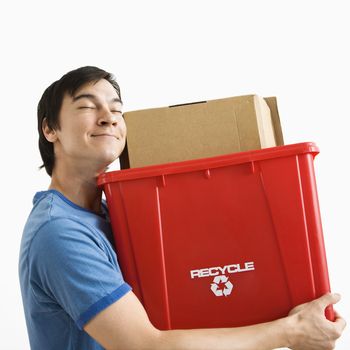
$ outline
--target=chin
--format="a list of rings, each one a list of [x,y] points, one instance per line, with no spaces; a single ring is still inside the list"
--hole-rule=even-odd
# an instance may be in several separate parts
[[[121,149],[112,149],[108,148],[110,149],[106,149],[95,154],[95,158],[98,162],[100,164],[99,168],[103,168],[107,167],[116,160],[118,159],[122,151],[122,147]]]
[[[102,157],[100,159],[102,158],[103,160],[103,165],[104,163],[106,167],[110,165],[112,163],[119,158],[119,153],[115,152],[107,154],[106,154]]]

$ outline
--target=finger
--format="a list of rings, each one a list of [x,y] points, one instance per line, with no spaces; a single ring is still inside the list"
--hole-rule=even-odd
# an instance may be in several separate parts
[[[346,325],[346,323],[345,319],[344,319],[337,314],[336,313],[336,318],[334,322],[335,325],[337,329],[341,332],[345,329]]]
[[[329,305],[337,303],[341,298],[340,294],[336,293],[328,293],[324,295],[317,299],[316,300],[316,301],[320,306],[323,309]]]
[[[339,318],[343,318],[342,317],[334,308],[333,310],[335,318],[335,319]]]

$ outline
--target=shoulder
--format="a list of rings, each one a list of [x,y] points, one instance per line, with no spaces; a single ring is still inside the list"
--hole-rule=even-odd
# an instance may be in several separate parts
[[[77,267],[101,257],[108,255],[104,246],[97,235],[85,224],[71,218],[55,218],[42,225],[35,235],[32,239],[28,252],[28,260],[29,266],[35,270],[46,270],[51,268],[52,270],[61,269],[66,266],[68,270],[72,270]]]
[[[99,247],[101,244],[95,231],[92,227],[77,219],[73,218],[55,217],[43,223],[34,236],[32,240],[31,251],[35,250],[41,252],[56,252],[60,249],[73,250],[73,251],[78,249],[82,246],[93,245]]]
[[[64,260],[74,261],[78,257],[95,258],[97,254],[107,256],[109,260],[113,260],[113,250],[110,246],[105,236],[105,232],[106,228],[101,226],[96,216],[73,207],[55,194],[47,191],[39,193],[36,197],[34,203],[34,207],[30,215],[24,230],[22,239],[20,256],[22,261],[31,266],[35,266],[44,262],[48,264],[54,263],[57,264]]]

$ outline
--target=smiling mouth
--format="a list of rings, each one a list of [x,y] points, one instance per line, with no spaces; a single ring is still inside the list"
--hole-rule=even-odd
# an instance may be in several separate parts
[[[105,134],[100,134],[96,135],[91,135],[91,137],[110,137],[114,138],[118,140],[120,140],[120,138],[115,135]]]

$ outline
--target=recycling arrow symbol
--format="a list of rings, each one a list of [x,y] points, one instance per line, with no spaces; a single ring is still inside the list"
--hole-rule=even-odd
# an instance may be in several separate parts
[[[229,281],[227,276],[223,275],[219,275],[214,278],[213,283],[211,283],[211,289],[213,293],[217,296],[225,296],[225,297],[231,294],[233,288],[233,284]],[[224,288],[223,289],[219,288],[219,284],[221,283],[224,284]]]

